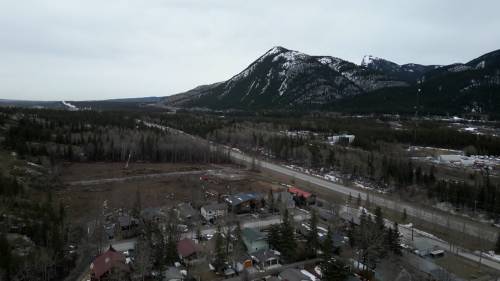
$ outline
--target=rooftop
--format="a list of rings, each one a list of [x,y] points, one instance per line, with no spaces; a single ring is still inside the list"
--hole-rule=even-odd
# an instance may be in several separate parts
[[[213,203],[211,204],[209,204],[201,207],[207,211],[214,210],[223,210],[227,209],[227,207],[226,203]]]
[[[91,271],[95,278],[99,279],[102,276],[107,272],[113,268],[119,268],[125,271],[129,271],[129,267],[125,263],[125,257],[122,253],[118,252],[112,247],[110,246],[108,250],[95,258],[91,265],[90,264]]]
[[[253,200],[260,200],[263,198],[261,194],[254,192],[248,192],[246,193],[240,193],[233,195],[232,195],[227,198],[226,199],[227,202],[234,206],[241,204],[241,203]]]
[[[192,255],[197,252],[197,248],[196,245],[193,240],[188,238],[184,238],[178,242],[177,247],[178,253],[183,257],[188,257]]]
[[[292,193],[297,196],[301,197],[308,198],[312,195],[311,193],[307,192],[295,187],[290,187],[288,190],[288,192]]]
[[[255,229],[251,228],[244,228],[242,231],[242,237],[247,240],[250,241],[256,241],[266,239],[266,236],[261,232]]]

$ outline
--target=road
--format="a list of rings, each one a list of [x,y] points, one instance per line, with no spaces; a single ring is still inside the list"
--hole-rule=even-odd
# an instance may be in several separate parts
[[[247,165],[255,165],[278,174],[294,178],[314,185],[319,187],[345,195],[351,195],[356,198],[359,194],[364,201],[369,197],[371,203],[402,213],[406,209],[407,214],[411,216],[416,217],[429,223],[442,226],[454,231],[467,234],[474,237],[495,242],[498,234],[499,230],[485,224],[465,218],[442,212],[426,206],[422,206],[389,198],[380,194],[365,191],[335,183],[315,176],[304,173],[267,161],[250,157],[238,150],[227,146],[218,145],[196,136],[190,135],[182,131],[153,123],[142,121],[146,126],[157,128],[175,134],[185,135],[191,138],[210,145],[211,149],[219,151],[221,147],[226,149],[230,153],[230,157],[236,162]]]
[[[500,263],[494,261],[486,258],[483,256],[481,257],[470,251],[466,249],[459,247],[452,247],[450,250],[450,244],[447,242],[436,237],[429,236],[424,232],[417,230],[413,230],[413,239],[415,240],[419,239],[424,240],[430,245],[444,250],[449,253],[457,255],[461,257],[478,263],[481,261],[481,264],[485,265],[496,270],[500,271]],[[412,243],[412,231],[411,227],[405,226],[399,226],[399,231],[403,237],[403,241],[410,246]]]
[[[494,242],[496,241],[497,234],[498,230],[494,230],[490,227],[480,223],[472,221],[465,223],[466,218],[459,217],[449,214],[443,214],[430,208],[421,207],[407,202],[403,202],[388,198],[376,193],[368,193],[364,191],[334,183],[318,177],[310,175],[279,165],[267,161],[259,160],[252,160],[252,158],[234,150],[230,150],[230,157],[240,163],[251,165],[253,161],[260,167],[271,171],[281,175],[287,176],[345,195],[351,194],[355,199],[359,194],[364,201],[369,197],[371,203],[402,213],[405,208],[408,215],[416,217],[427,222],[445,227],[458,232],[464,232],[469,235]]]
[[[261,168],[271,171],[277,174],[294,178],[328,190],[336,192],[347,196],[351,194],[354,197],[360,196],[364,201],[369,197],[371,203],[398,212],[403,213],[404,209],[409,216],[416,217],[431,224],[439,225],[447,228],[451,231],[455,231],[467,234],[471,236],[495,242],[497,238],[497,230],[481,223],[437,211],[427,207],[400,201],[385,197],[379,194],[373,193],[338,184],[318,177],[307,174],[267,161],[250,157],[238,150],[227,146],[222,146],[229,152],[231,159],[242,164],[249,165],[256,165]],[[500,270],[500,264],[494,261],[482,258],[467,250],[459,248],[451,249],[456,254],[464,258],[478,262],[481,260],[482,263],[494,269]],[[208,143],[213,150],[219,150],[221,146],[208,141],[202,138],[190,135],[182,131],[168,127],[156,124],[143,122],[148,126],[155,127],[176,134],[183,134],[204,143]],[[450,244],[435,237],[427,236],[430,244],[446,250],[448,250]],[[411,230],[405,228],[400,225],[400,231],[406,239],[411,239]]]

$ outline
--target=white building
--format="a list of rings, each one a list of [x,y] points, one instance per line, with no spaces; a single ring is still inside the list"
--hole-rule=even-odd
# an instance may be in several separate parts
[[[328,137],[328,143],[333,144],[342,143],[351,144],[354,140],[355,139],[355,135],[347,134],[341,134],[339,135],[335,135]]]
[[[203,218],[207,221],[213,221],[220,217],[225,216],[227,213],[227,207],[226,203],[215,203],[207,205],[201,207],[201,214]]]

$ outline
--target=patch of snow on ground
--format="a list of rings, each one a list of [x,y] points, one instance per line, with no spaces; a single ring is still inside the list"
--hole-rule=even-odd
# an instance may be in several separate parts
[[[482,253],[489,258],[498,262],[500,262],[500,255],[495,254],[494,251],[488,251],[490,252]]]

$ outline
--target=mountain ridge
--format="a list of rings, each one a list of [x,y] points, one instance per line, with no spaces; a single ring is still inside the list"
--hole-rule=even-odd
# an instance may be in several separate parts
[[[369,55],[364,57],[359,65],[333,56],[313,56],[279,46],[275,46],[256,59],[243,70],[225,81],[198,87],[188,91],[163,98],[161,104],[177,107],[203,107],[215,109],[239,109],[248,110],[271,109],[338,109],[338,104],[347,104],[351,101],[371,100],[370,95],[375,93],[381,97],[377,105],[383,107],[384,100],[388,98],[407,98],[397,104],[396,108],[403,106],[405,111],[414,111],[416,104],[410,105],[415,99],[414,94],[420,88],[425,89],[420,107],[444,114],[451,112],[497,112],[500,105],[497,92],[500,87],[500,50],[490,52],[468,62],[445,65],[425,65],[410,63],[400,65],[388,60]],[[351,109],[359,107],[355,104],[350,104]],[[398,91],[402,96],[397,96]]]

